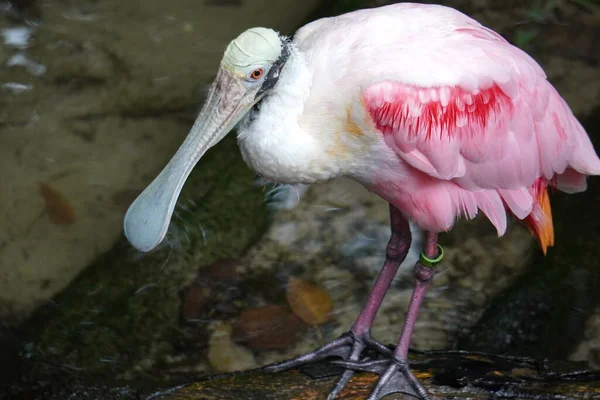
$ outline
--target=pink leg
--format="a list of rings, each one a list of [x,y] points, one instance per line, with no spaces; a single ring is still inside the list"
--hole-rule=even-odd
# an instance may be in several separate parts
[[[416,280],[415,284],[407,312],[402,332],[397,346],[393,354],[397,358],[406,360],[408,353],[410,341],[421,304],[427,290],[429,284],[435,273],[435,269],[424,265],[420,260],[415,266],[414,271]],[[438,234],[428,232],[426,239],[425,248],[423,252],[427,258],[432,259],[438,257]]]
[[[435,273],[434,265],[441,260],[443,255],[437,241],[437,234],[428,232],[425,247],[420,261],[416,263],[414,270],[416,280],[415,285],[406,315],[404,324],[398,344],[393,353],[392,360],[380,360],[368,362],[357,362],[347,361],[334,363],[354,370],[375,372],[381,375],[377,384],[366,400],[378,400],[389,394],[401,392],[412,395],[423,400],[429,400],[430,398],[427,392],[409,370],[407,359],[410,341],[421,304],[429,284]]]
[[[366,303],[349,332],[341,336],[318,350],[281,363],[266,367],[268,371],[276,372],[297,367],[301,365],[334,356],[340,357],[349,362],[358,362],[366,345],[389,357],[393,354],[387,347],[372,339],[370,335],[370,330],[378,310],[387,291],[401,263],[405,258],[411,245],[411,234],[408,222],[404,216],[394,207],[390,205],[390,214],[391,236],[387,246],[385,263],[372,288]],[[334,399],[344,387],[354,373],[352,369],[347,369],[338,381],[327,399]]]
[[[408,253],[411,242],[411,234],[409,225],[407,221],[396,208],[390,205],[390,215],[391,235],[386,250],[386,258],[383,266],[372,288],[366,303],[350,330],[357,336],[363,336],[369,333],[377,312],[381,305],[383,299],[400,265]]]

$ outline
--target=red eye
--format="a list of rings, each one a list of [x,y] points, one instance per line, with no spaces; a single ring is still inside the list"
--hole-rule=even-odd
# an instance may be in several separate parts
[[[263,75],[264,74],[264,70],[261,68],[257,68],[259,69],[254,70],[250,75],[251,78],[255,80],[256,80],[260,79]]]

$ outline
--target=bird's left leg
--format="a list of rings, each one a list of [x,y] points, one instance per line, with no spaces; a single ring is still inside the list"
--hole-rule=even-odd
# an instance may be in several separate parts
[[[442,247],[438,245],[438,234],[427,232],[426,243],[420,259],[416,264],[414,270],[416,281],[406,315],[404,324],[398,344],[393,353],[392,359],[362,362],[342,361],[334,361],[333,363],[353,370],[374,372],[380,374],[379,380],[367,400],[378,400],[391,393],[405,393],[423,400],[431,400],[426,390],[413,375],[408,366],[408,353],[410,341],[414,328],[419,309],[429,284],[435,273],[435,266],[443,259],[443,252]]]
[[[370,347],[380,354],[384,354],[388,360],[392,353],[390,349],[371,338],[370,331],[377,312],[387,291],[391,284],[401,262],[405,259],[411,244],[411,233],[409,224],[407,220],[398,209],[390,204],[390,215],[391,235],[387,246],[385,263],[372,288],[365,305],[353,325],[349,332],[342,334],[339,338],[312,352],[287,361],[265,367],[266,371],[277,372],[292,368],[331,357],[339,357],[350,362],[358,362],[365,347]],[[354,373],[353,369],[347,369],[340,378],[330,394],[328,398],[333,399],[344,387]]]

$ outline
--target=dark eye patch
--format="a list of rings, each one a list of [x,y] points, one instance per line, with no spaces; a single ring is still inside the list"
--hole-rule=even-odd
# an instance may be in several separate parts
[[[282,50],[280,55],[276,61],[272,65],[264,79],[263,83],[256,95],[255,98],[262,96],[266,92],[270,91],[275,85],[279,79],[280,73],[283,67],[287,61],[291,53],[291,43],[287,40],[282,40]]]

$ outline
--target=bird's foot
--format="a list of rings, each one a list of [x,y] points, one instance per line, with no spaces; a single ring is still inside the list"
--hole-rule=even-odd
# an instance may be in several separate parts
[[[362,362],[346,361],[332,361],[332,364],[354,371],[372,372],[380,375],[378,382],[366,400],[379,400],[388,395],[394,393],[401,393],[409,395],[421,400],[432,400],[427,391],[409,369],[407,361],[393,357],[392,359],[367,361]]]
[[[369,347],[379,354],[383,355],[389,360],[392,354],[392,350],[386,346],[372,339],[369,333],[366,333],[361,337],[351,331],[343,334],[335,340],[312,352],[295,358],[265,367],[265,370],[272,372],[278,372],[298,367],[310,363],[333,357],[339,357],[348,362],[362,365],[359,361],[365,347]],[[346,385],[354,373],[354,369],[346,368],[327,398],[329,400],[334,400]],[[364,359],[368,361],[369,357]]]
[[[361,354],[365,347],[369,347],[373,349],[377,352],[389,358],[392,354],[392,349],[376,341],[368,333],[360,337],[351,331],[343,334],[335,340],[312,352],[275,364],[270,365],[264,368],[268,372],[279,372],[332,357],[338,357],[348,361],[358,361]]]

